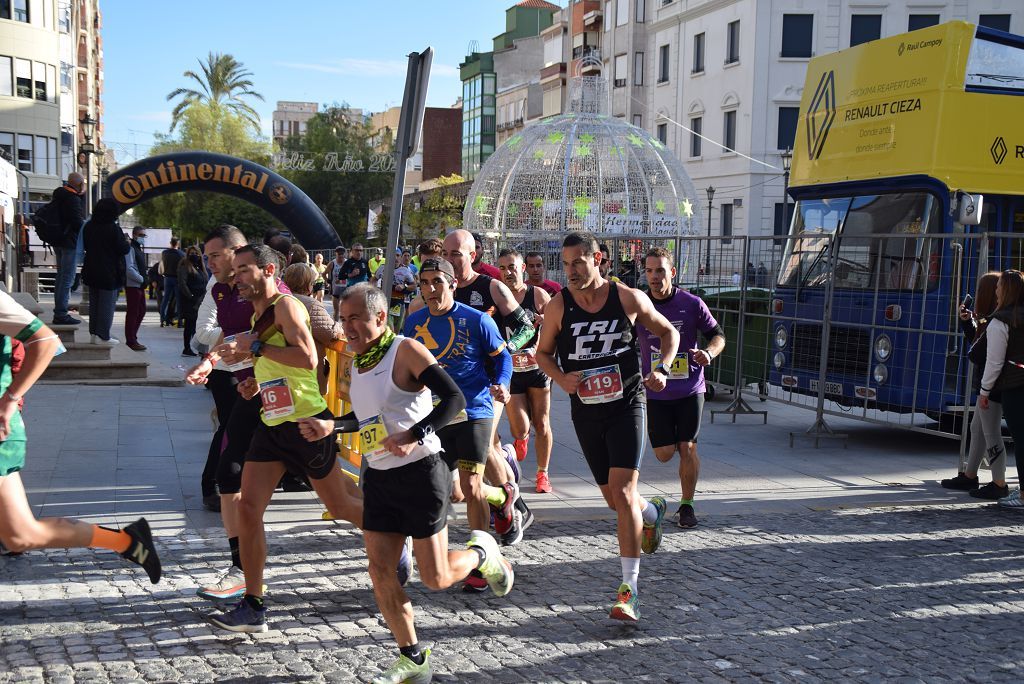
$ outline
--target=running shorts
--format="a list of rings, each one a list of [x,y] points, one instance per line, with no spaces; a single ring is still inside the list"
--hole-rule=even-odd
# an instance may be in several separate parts
[[[363,530],[387,533],[395,533],[419,539],[428,538],[445,529],[452,485],[451,472],[439,454],[432,454],[405,465],[391,469],[379,470],[371,467],[366,469],[362,482],[364,495],[363,504]]]
[[[494,418],[488,417],[448,425],[437,432],[443,449],[443,458],[450,471],[459,470],[480,474],[484,472],[491,443],[491,436]]]
[[[5,476],[23,469],[25,460],[27,437],[20,411],[15,411],[10,421],[10,430],[6,439],[0,443],[0,476]]]
[[[663,400],[648,399],[648,434],[652,447],[658,448],[678,444],[682,442],[696,442],[701,424],[704,396],[702,392],[690,396],[671,400]]]
[[[297,422],[288,421],[275,426],[268,426],[260,420],[252,436],[251,445],[245,457],[246,462],[282,462],[291,472],[305,474],[308,478],[318,480],[327,477],[335,466],[336,460],[336,449],[331,435],[315,442],[309,442],[301,435]],[[325,410],[312,417],[333,420],[334,416],[329,410]]]
[[[513,372],[510,384],[510,394],[526,394],[528,388],[548,389],[550,386],[550,378],[538,369],[522,372]]]
[[[581,419],[578,414],[573,419],[574,426],[582,451],[594,477],[595,483],[600,486],[608,484],[610,468],[622,468],[639,470],[646,442],[646,407],[643,401],[634,400],[618,413],[598,420]]]

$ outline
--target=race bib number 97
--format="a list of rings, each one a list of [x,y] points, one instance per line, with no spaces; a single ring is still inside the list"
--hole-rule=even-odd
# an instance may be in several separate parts
[[[292,415],[295,411],[294,401],[286,378],[278,378],[259,383],[260,394],[265,418],[270,419],[282,418]]]
[[[359,426],[360,444],[363,455],[370,458],[380,456],[386,453],[387,449],[381,445],[388,433],[379,415],[376,415],[359,422]]]
[[[582,371],[581,380],[577,390],[577,395],[583,404],[598,404],[605,403],[623,398],[623,385],[618,364]]]

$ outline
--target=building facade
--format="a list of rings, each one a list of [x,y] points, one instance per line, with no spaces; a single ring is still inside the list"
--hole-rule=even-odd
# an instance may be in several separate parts
[[[277,105],[272,114],[272,133],[273,141],[279,148],[286,138],[293,136],[301,137],[305,135],[307,123],[318,111],[318,104],[314,102],[282,101],[277,101]]]
[[[447,108],[425,107],[419,144],[416,151],[407,161],[405,194],[416,192],[431,181],[441,176],[459,174],[461,170],[462,108]],[[390,152],[398,129],[402,107],[393,107],[385,111],[369,115],[369,123],[372,133],[371,144],[379,152]]]
[[[98,187],[102,165],[95,162],[103,156],[95,156],[87,166],[87,156],[78,154],[79,147],[85,140],[80,122],[87,114],[97,121],[91,142],[98,147],[103,132],[103,57],[101,33],[102,25],[98,0],[0,0],[0,155],[11,161],[21,173],[32,202],[44,202],[71,171],[91,169],[92,188]]]
[[[768,235],[788,233],[788,219],[784,217],[782,155],[793,143],[807,66],[812,57],[880,38],[956,19],[1024,34],[1024,4],[1018,0],[895,0],[876,2],[841,0],[606,0],[603,4],[602,60],[611,88],[611,113],[655,134],[680,157],[699,191],[715,187],[713,203],[702,197],[697,198],[711,214],[713,235]]]

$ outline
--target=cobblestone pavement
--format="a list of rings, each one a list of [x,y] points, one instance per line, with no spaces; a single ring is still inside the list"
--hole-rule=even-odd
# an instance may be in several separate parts
[[[637,626],[619,625],[606,617],[620,574],[610,520],[538,522],[509,555],[517,565],[516,586],[508,598],[429,591],[415,580],[408,591],[417,611],[420,642],[434,647],[435,681],[524,682],[683,681],[1022,681],[1024,664],[1019,635],[1024,611],[1024,546],[1018,514],[985,506],[946,505],[816,511],[768,516],[709,515],[696,530],[668,529],[661,551],[643,559],[640,582],[643,621]],[[192,595],[197,583],[209,579],[226,553],[222,539],[213,528],[159,538],[166,579],[153,588],[140,572],[106,552],[49,550],[0,560],[0,682],[18,681],[367,681],[396,656],[392,640],[376,610],[358,534],[339,524],[312,522],[270,527],[269,634],[256,636],[216,633],[202,618],[211,606]],[[465,529],[452,527],[452,539],[465,539]]]

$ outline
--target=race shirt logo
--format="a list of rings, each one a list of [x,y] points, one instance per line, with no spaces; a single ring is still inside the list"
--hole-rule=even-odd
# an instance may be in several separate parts
[[[622,349],[627,348],[631,338],[631,333],[627,330],[619,330],[620,319],[610,320],[603,320],[579,322],[570,324],[570,336],[575,339],[575,350],[567,356],[571,360],[580,361],[618,355]],[[625,345],[615,350],[615,343],[621,341]]]

